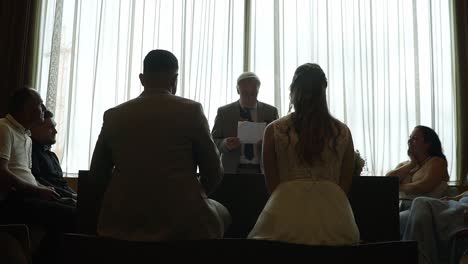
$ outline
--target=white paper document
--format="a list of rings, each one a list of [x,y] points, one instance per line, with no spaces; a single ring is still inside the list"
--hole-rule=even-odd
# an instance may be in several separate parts
[[[266,125],[265,121],[260,123],[259,122],[239,121],[238,123],[238,127],[237,136],[240,140],[241,143],[257,144],[259,141],[263,139],[263,136]]]

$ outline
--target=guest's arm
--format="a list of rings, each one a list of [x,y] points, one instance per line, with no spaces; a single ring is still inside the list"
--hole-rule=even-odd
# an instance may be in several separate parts
[[[67,197],[75,199],[77,198],[76,193],[71,188],[66,185],[60,185],[56,183],[55,184],[43,178],[36,178],[36,181],[44,186],[46,186],[53,187],[56,192],[62,197]]]
[[[194,124],[193,142],[194,156],[196,162],[199,168],[200,178],[200,182],[208,195],[214,191],[223,178],[223,169],[217,148],[210,134],[208,122],[205,116],[201,105],[197,104],[195,109],[196,119],[193,120]]]
[[[39,159],[37,153],[35,153],[33,148],[32,159],[32,166],[31,171],[36,180],[38,184],[47,187],[52,187],[56,193],[57,192],[61,197],[68,197],[76,199],[76,193],[71,189],[67,186],[63,184],[55,183],[51,182],[47,180],[49,171],[47,170],[41,170],[41,164]],[[53,161],[57,163],[58,166],[60,166],[58,159],[54,153],[54,159]]]
[[[406,161],[398,164],[395,169],[392,170],[387,173],[386,176],[394,176],[399,178],[400,183],[404,182],[406,178],[410,176],[411,175],[411,171],[415,169],[417,165],[415,162],[411,161]]]
[[[226,138],[226,137],[223,132],[222,127],[222,114],[220,110],[221,109],[218,109],[213,128],[211,133],[214,141],[217,147],[220,152],[227,152],[229,151],[226,147],[224,142]]]
[[[106,134],[107,130],[106,126],[107,122],[106,122],[109,111],[104,114],[104,119],[102,128],[100,134],[96,143],[91,162],[90,169],[90,180],[93,181],[93,190],[99,205],[110,181],[112,174],[112,170],[114,166],[111,150],[106,141]]]
[[[31,172],[38,182],[39,183],[41,183],[41,181],[40,179],[44,178],[41,174],[42,172],[40,167],[40,163],[36,154],[34,151],[35,150],[33,146],[33,150],[31,158],[32,162]]]
[[[35,195],[41,199],[46,200],[52,200],[58,198],[58,194],[52,189],[45,187],[35,185],[28,182],[19,177],[9,170],[8,165],[11,156],[13,139],[11,134],[9,130],[6,126],[0,126],[0,192],[6,193],[14,190],[30,194]]]
[[[463,196],[468,194],[468,191],[466,191],[458,195],[454,196],[446,196],[441,198],[441,200],[450,200],[459,201]]]
[[[445,160],[441,158],[433,158],[428,165],[429,166],[427,169],[428,173],[419,180],[410,183],[400,184],[400,191],[404,192],[408,194],[422,194],[433,191],[441,182],[445,180],[445,175],[447,175],[447,165]]]
[[[341,166],[341,170],[339,184],[345,193],[348,193],[351,187],[354,168],[354,147],[351,132],[349,132],[349,140],[344,154],[343,161]]]
[[[41,186],[37,186],[23,180],[22,178],[18,177],[8,169],[8,161],[0,157],[0,191],[6,193],[15,190],[24,193],[35,195],[43,200],[53,200],[58,198],[60,196],[51,188]]]
[[[239,148],[241,144],[239,138],[235,137],[226,136],[223,130],[222,120],[226,117],[226,114],[224,113],[219,109],[218,110],[217,115],[215,119],[215,123],[212,130],[211,134],[216,145],[219,151],[219,152],[224,153],[232,151]]]
[[[265,179],[267,188],[270,194],[274,193],[273,192],[280,183],[280,179],[278,173],[278,169],[276,165],[277,164],[276,153],[274,138],[274,128],[273,123],[266,127],[264,134],[263,146],[263,150],[262,154],[264,170]]]

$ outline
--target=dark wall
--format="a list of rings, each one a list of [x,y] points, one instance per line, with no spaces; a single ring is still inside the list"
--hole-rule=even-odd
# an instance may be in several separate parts
[[[0,2],[0,34],[1,38],[0,45],[0,116],[3,116],[7,111],[8,99],[10,93],[19,87],[22,87],[25,83],[27,72],[27,63],[28,59],[30,31],[32,20],[32,15],[33,0],[5,0]]]

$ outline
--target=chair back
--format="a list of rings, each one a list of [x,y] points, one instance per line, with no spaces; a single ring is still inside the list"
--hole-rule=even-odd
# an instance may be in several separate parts
[[[395,241],[400,239],[399,230],[399,201],[398,194],[399,186],[397,177],[368,176],[354,177],[350,192],[348,196],[352,207],[356,222],[360,231],[361,241],[368,242]],[[210,197],[224,205],[230,212],[232,219],[232,224],[226,232],[224,237],[233,238],[246,238],[255,224],[269,197],[267,191],[263,174],[225,174],[222,182]],[[79,170],[77,207],[78,217],[78,232],[88,234],[96,234],[97,221],[100,206],[92,182],[89,178],[89,171]]]
[[[89,170],[80,170],[78,174],[78,180],[77,203],[77,212],[78,224],[77,228],[79,233],[89,234],[93,235],[97,233],[97,223],[100,206],[100,202],[97,201],[97,197],[94,185],[92,179],[90,179]]]
[[[399,234],[399,216],[398,179],[394,177],[371,176],[355,177],[349,194],[350,203],[352,207],[356,222],[360,231],[361,240],[366,242],[395,241],[400,239]],[[269,197],[267,191],[263,174],[225,174],[222,183],[210,197],[220,202],[231,212],[232,224],[225,234],[225,237],[234,238],[245,238],[252,229],[255,224]]]
[[[224,205],[229,211],[231,215],[232,222],[229,228],[225,233],[225,237],[234,238],[246,238],[248,234],[255,224],[268,199],[269,195],[268,195],[263,174],[225,174],[222,182],[210,197]]]
[[[395,241],[400,239],[399,217],[399,182],[397,177],[371,176],[361,176],[353,178],[352,186],[348,196],[352,207],[356,222],[360,231],[361,240],[365,242],[390,241]]]

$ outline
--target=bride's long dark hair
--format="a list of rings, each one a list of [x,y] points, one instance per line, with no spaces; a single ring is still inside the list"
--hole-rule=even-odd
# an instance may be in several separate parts
[[[295,72],[290,88],[290,105],[289,112],[294,107],[295,111],[292,116],[293,126],[298,136],[298,142],[295,147],[296,153],[301,160],[306,163],[312,165],[317,161],[321,161],[321,154],[325,147],[329,147],[336,152],[337,140],[340,132],[337,128],[338,121],[329,113],[326,96],[327,79],[324,72],[318,64],[307,63],[298,67]]]

